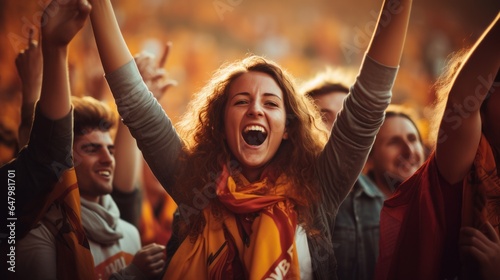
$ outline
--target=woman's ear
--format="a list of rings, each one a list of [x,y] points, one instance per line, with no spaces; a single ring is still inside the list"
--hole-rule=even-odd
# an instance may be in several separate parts
[[[283,140],[287,140],[288,138],[288,132],[286,127],[285,130],[285,131],[282,138]]]

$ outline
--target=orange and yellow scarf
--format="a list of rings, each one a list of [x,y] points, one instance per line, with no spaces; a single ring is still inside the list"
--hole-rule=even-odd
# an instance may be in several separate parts
[[[240,174],[229,175],[228,169],[224,166],[223,171],[217,182],[216,194],[219,200],[225,207],[222,217],[215,218],[210,206],[202,210],[206,223],[202,232],[193,243],[189,237],[184,240],[173,257],[163,279],[300,279],[297,253],[294,240],[295,231],[297,224],[297,216],[293,205],[288,196],[292,186],[284,174],[276,178],[269,174],[256,183],[250,183]]]
[[[63,173],[58,183],[56,183],[53,189],[43,201],[43,204],[35,203],[32,206],[21,219],[28,230],[30,229],[43,219],[46,226],[54,235],[56,244],[55,244],[57,256],[57,279],[72,279],[83,280],[94,279],[94,264],[88,241],[84,232],[81,220],[80,199],[75,170],[72,168]],[[43,217],[50,207],[57,207],[63,215],[61,219],[57,220],[57,224],[53,224]]]

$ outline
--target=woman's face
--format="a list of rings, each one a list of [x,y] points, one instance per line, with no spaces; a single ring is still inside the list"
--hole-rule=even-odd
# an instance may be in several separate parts
[[[276,82],[267,74],[259,72],[247,72],[238,77],[230,84],[228,98],[225,109],[224,124],[225,134],[225,138],[231,152],[241,165],[243,174],[250,182],[259,179],[261,173],[267,163],[269,163],[276,153],[283,139],[287,139],[286,124],[286,113],[283,93]]]

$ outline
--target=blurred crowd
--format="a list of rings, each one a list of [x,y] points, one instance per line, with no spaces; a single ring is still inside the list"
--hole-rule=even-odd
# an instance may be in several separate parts
[[[34,104],[42,95],[50,95],[49,85],[52,80],[56,92],[59,88],[63,94],[78,96],[72,101],[75,114],[74,136],[75,167],[82,199],[83,227],[93,241],[96,236],[91,232],[94,226],[89,213],[93,211],[107,217],[106,214],[116,208],[119,209],[117,220],[126,221],[136,227],[130,230],[133,242],[126,243],[137,245],[136,248],[120,248],[132,255],[126,257],[127,264],[130,262],[142,271],[153,271],[150,275],[144,275],[152,279],[159,276],[171,260],[167,258],[165,264],[163,251],[166,249],[167,256],[171,254],[166,246],[179,241],[176,234],[185,230],[174,227],[184,223],[173,220],[183,208],[179,208],[173,198],[180,193],[165,193],[171,188],[167,177],[177,171],[177,161],[181,161],[179,165],[186,168],[180,173],[180,178],[188,179],[191,165],[204,165],[198,162],[196,149],[191,150],[187,161],[180,156],[174,159],[178,143],[161,134],[166,131],[176,136],[175,129],[162,126],[162,129],[155,129],[150,122],[154,122],[154,116],[170,124],[169,120],[162,119],[165,115],[162,108],[172,120],[174,128],[186,110],[194,116],[192,120],[202,122],[196,129],[210,127],[217,143],[217,137],[230,137],[231,127],[224,127],[224,133],[217,133],[217,127],[203,122],[203,116],[213,117],[209,110],[219,111],[215,107],[203,108],[200,114],[195,107],[188,107],[194,93],[198,92],[217,69],[231,68],[224,63],[252,54],[268,58],[278,63],[295,78],[298,85],[301,85],[299,96],[313,102],[319,112],[310,115],[316,117],[320,116],[326,129],[317,130],[323,133],[329,132],[335,135],[342,130],[351,130],[343,126],[350,124],[353,130],[363,130],[370,120],[360,124],[347,121],[352,108],[370,99],[370,95],[362,92],[365,85],[363,79],[375,79],[378,75],[386,75],[385,78],[396,74],[396,65],[400,64],[396,82],[392,89],[392,100],[388,109],[380,111],[380,129],[372,127],[374,141],[366,151],[367,163],[357,178],[353,188],[347,194],[340,187],[338,197],[348,196],[328,224],[332,227],[337,216],[337,224],[335,224],[335,241],[349,244],[351,219],[360,222],[350,209],[359,207],[361,193],[370,197],[362,205],[370,205],[373,209],[362,213],[378,213],[373,215],[373,236],[364,232],[361,234],[367,239],[362,242],[356,239],[351,249],[364,242],[378,248],[378,232],[379,214],[385,199],[390,198],[397,189],[396,198],[404,197],[401,194],[408,189],[404,187],[411,184],[425,187],[431,185],[458,186],[442,196],[453,198],[453,193],[461,190],[460,185],[465,176],[454,175],[461,166],[450,160],[455,151],[437,141],[437,121],[442,121],[436,103],[443,102],[448,96],[437,96],[439,91],[452,92],[451,103],[461,93],[460,86],[471,85],[471,77],[481,77],[480,69],[474,62],[484,62],[480,48],[473,49],[470,56],[456,55],[457,65],[448,65],[449,75],[442,71],[455,51],[470,47],[479,37],[486,24],[500,10],[500,3],[495,1],[481,1],[481,3],[465,3],[465,1],[443,1],[437,4],[431,1],[414,2],[412,16],[418,20],[411,20],[401,61],[393,65],[385,64],[364,54],[371,40],[376,43],[371,52],[383,60],[386,57],[380,53],[389,52],[378,47],[376,35],[371,36],[377,23],[383,27],[386,22],[388,26],[394,14],[386,13],[379,18],[378,4],[360,0],[359,2],[331,3],[325,0],[309,1],[172,1],[147,0],[147,1],[122,1],[113,4],[116,19],[127,42],[127,46],[117,39],[115,49],[107,54],[117,60],[124,60],[133,53],[135,63],[138,66],[136,76],[125,71],[132,63],[118,65],[123,68],[116,68],[113,59],[102,59],[99,54],[109,50],[102,44],[96,49],[96,40],[107,41],[101,36],[111,26],[93,18],[95,26],[102,28],[94,33],[89,23],[84,26],[70,45],[71,38],[67,38],[64,47],[70,46],[68,61],[68,77],[63,75],[64,81],[69,81],[69,89],[57,85],[59,72],[46,70],[55,69],[63,64],[52,61],[42,61],[42,57],[50,57],[47,48],[40,50],[41,37],[40,19],[43,28],[44,22],[41,12],[47,4],[43,1],[0,1],[0,33],[3,39],[0,41],[0,167],[6,163],[20,165],[31,152],[34,158],[43,161],[42,153],[35,153],[29,148],[39,141],[37,132],[42,136],[44,129],[50,126],[46,123],[42,125],[51,107],[57,113],[56,99],[52,99],[52,107],[40,100],[36,108]],[[91,174],[97,173],[100,180],[108,181],[105,185],[109,188],[104,193],[95,194],[93,188],[99,184],[85,184],[85,157],[91,158],[91,149],[103,149],[100,161],[108,164],[97,170],[92,168]],[[106,256],[110,247],[90,243],[96,265],[96,274],[112,277],[108,270],[114,260],[108,259],[98,265],[100,255]],[[252,124],[246,126],[243,134],[248,145],[261,146],[267,136],[266,128]],[[109,124],[99,123],[96,128],[77,125],[86,111],[103,111],[109,118]],[[343,251],[347,247],[335,248],[339,260],[338,274],[341,279],[349,279],[352,261],[347,257],[351,252]],[[487,106],[493,87],[490,82],[485,90],[490,90],[490,95],[481,96],[485,101],[481,109],[488,121],[495,118],[496,100]],[[36,240],[42,234],[36,225],[31,231],[19,250],[21,258],[29,257],[30,238]],[[153,94],[143,94],[144,100],[138,100],[145,103],[152,102],[156,106],[139,111],[126,102],[140,96],[135,90]],[[228,105],[224,116],[225,125],[232,123],[227,120],[237,117],[237,109],[247,106],[246,100],[238,101],[234,105]],[[367,263],[359,266],[367,267],[366,275],[373,275],[375,269],[373,259],[377,257],[378,249],[367,257]],[[484,121],[485,137],[497,139],[495,124]],[[101,144],[81,144],[90,129],[98,140],[106,139]],[[57,47],[57,38],[65,38],[50,28],[43,29],[49,35],[47,41]],[[47,216],[40,223],[50,231],[52,220],[49,219],[54,208],[43,208]],[[492,38],[498,34],[498,22],[490,38],[484,40],[488,51],[494,54]],[[449,122],[445,113],[442,124],[443,128],[452,127],[448,132],[460,143],[456,131]],[[208,141],[203,134],[190,135],[182,144],[189,147],[189,141]],[[452,241],[458,241],[459,222],[446,218],[450,228],[455,229],[457,234]],[[150,128],[154,133],[158,133],[160,141],[148,139],[147,134],[140,129]],[[328,137],[328,142],[315,134],[310,138],[319,143],[324,140],[327,146],[337,144]],[[432,152],[435,146],[449,156],[436,159],[437,167],[434,164],[437,152]],[[445,240],[445,259],[449,254],[456,258],[458,247],[449,251]],[[461,199],[443,201],[460,210]],[[56,20],[51,23],[74,36],[81,25],[72,33],[64,29],[65,26]],[[154,147],[154,144],[164,141],[169,143],[169,150]],[[186,134],[186,119],[175,128]],[[56,204],[63,200],[55,199],[53,202],[51,197],[56,195],[54,190],[50,196],[47,205]],[[429,182],[420,182],[420,173],[429,174]],[[425,215],[427,210],[418,208],[420,202],[410,201],[415,208]],[[258,216],[244,216],[246,220],[237,220],[243,225]],[[383,257],[379,265],[379,275],[383,275],[385,265]],[[374,113],[357,108],[362,118]],[[492,228],[496,248],[500,248],[500,240]],[[392,83],[385,81],[387,96],[389,99]],[[121,86],[130,86],[125,90],[125,102],[120,95]],[[265,102],[265,109],[271,111],[268,107],[281,107],[271,102]],[[147,119],[144,124],[137,120],[151,113],[152,119]],[[136,139],[146,161],[143,161],[132,136]],[[260,60],[250,56],[244,63],[256,63]],[[179,255],[190,254],[186,246],[181,247]],[[299,234],[293,238],[299,241],[302,227],[293,228]],[[246,91],[234,94],[240,98],[251,94]],[[135,78],[140,79],[139,85],[126,84]],[[107,210],[97,209],[95,205],[111,205]],[[204,98],[210,104],[219,104],[217,99]],[[115,158],[116,157],[116,180],[111,183],[109,178],[115,173]],[[127,266],[127,271],[119,272],[126,276],[135,268]],[[83,15],[91,10],[84,7],[77,7]],[[399,164],[395,170],[390,169],[392,163],[407,160]],[[360,143],[363,140],[339,141],[339,143]],[[120,47],[131,50],[121,57]],[[281,140],[288,140],[289,132],[286,129]],[[191,233],[201,234],[196,227],[190,228]],[[408,236],[427,235],[410,231]],[[342,151],[356,153],[357,149],[340,149]],[[45,16],[51,16],[51,10],[45,7]],[[458,68],[458,78],[449,84]],[[216,217],[218,204],[211,205]],[[61,8],[54,0],[51,5],[55,9]],[[498,68],[493,62],[491,67],[497,70],[496,81],[498,81]],[[384,90],[372,89],[383,97]],[[161,162],[154,157],[164,152]],[[110,74],[105,80],[103,67]],[[477,154],[482,152],[481,145],[487,146],[481,141]],[[68,113],[61,118],[69,123]],[[225,177],[226,165],[219,176]],[[336,72],[345,75],[336,80]],[[121,120],[113,128],[114,118]],[[232,230],[224,228],[224,237]],[[409,252],[408,250],[401,250],[400,257]],[[382,228],[381,235],[391,236]],[[287,121],[297,121],[286,114]],[[165,173],[160,168],[173,167]],[[490,189],[495,191],[498,186],[498,175],[496,185]],[[267,98],[271,95],[267,90],[263,95]],[[123,113],[132,108],[130,116]],[[213,161],[214,156],[202,154]],[[253,110],[243,116],[253,116]],[[117,74],[123,84],[116,82]],[[473,92],[464,86],[462,91]],[[471,198],[464,192],[464,200]],[[73,139],[64,139],[59,142],[73,141]],[[222,195],[218,184],[217,195]],[[445,104],[449,110],[453,103]],[[484,275],[497,275],[483,271]],[[226,113],[235,107],[233,114]],[[77,21],[77,16],[67,21]],[[440,77],[443,84],[436,84]],[[230,147],[232,142],[224,138]],[[180,244],[174,244],[174,252]],[[228,94],[223,88],[221,95]],[[194,103],[199,105],[200,96]],[[443,273],[448,271],[445,263]],[[108,115],[108,108],[100,100],[111,108]],[[484,180],[487,188],[490,181]],[[465,67],[456,66],[464,62]],[[466,104],[467,100],[455,104]],[[109,87],[113,88],[114,99]],[[383,237],[380,244],[387,242]],[[349,94],[360,90],[362,93]],[[96,232],[102,231],[97,225]],[[252,80],[252,84],[262,85]],[[217,84],[212,91],[217,92]],[[454,86],[453,90],[444,86]],[[460,115],[465,121],[469,118]],[[340,151],[331,154],[338,156]],[[383,226],[388,222],[382,219]],[[234,231],[241,233],[243,228]],[[243,239],[244,244],[251,241]],[[45,76],[42,76],[42,64]],[[358,67],[363,62],[359,73]],[[62,15],[54,16],[55,20]],[[18,159],[8,162],[17,156]],[[486,161],[480,164],[491,164]],[[56,191],[60,182],[55,185]],[[339,242],[330,245],[338,246]],[[122,116],[118,117],[118,109]],[[189,186],[189,178],[185,186]],[[465,236],[461,240],[469,240]],[[489,263],[487,267],[495,267]],[[387,12],[387,6],[382,11]],[[432,248],[432,241],[428,247]]]
[[[290,71],[299,80],[307,80],[327,66],[357,68],[368,43],[378,12],[378,2],[361,0],[355,2],[345,1],[283,1],[201,1],[197,0],[175,1],[146,0],[139,3],[135,1],[116,1],[115,8],[120,25],[132,53],[137,53],[144,50],[158,56],[165,41],[173,42],[172,52],[166,68],[172,78],[179,82],[161,102],[169,116],[175,120],[183,113],[191,95],[199,89],[222,62],[231,61],[247,53],[262,55],[274,60]],[[422,123],[423,134],[426,135],[426,118],[430,113],[426,108],[435,100],[432,85],[441,71],[447,56],[452,52],[470,44],[477,38],[480,29],[499,8],[500,3],[494,0],[474,1],[425,1],[414,3],[413,17],[419,20],[411,22],[398,78],[395,84],[393,102],[400,104],[411,104],[423,118]],[[1,0],[0,5],[0,64],[0,122],[8,131],[15,130],[20,122],[19,113],[21,84],[16,74],[14,60],[18,52],[26,47],[29,28],[39,19],[44,1],[23,1]],[[94,91],[95,81],[101,81],[104,88],[103,70],[99,64],[91,27],[88,23],[74,41],[69,63],[75,95],[83,96]],[[330,46],[337,46],[335,51]],[[463,34],[471,34],[464,38]]]

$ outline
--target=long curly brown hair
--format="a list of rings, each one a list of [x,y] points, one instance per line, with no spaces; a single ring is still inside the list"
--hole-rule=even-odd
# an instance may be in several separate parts
[[[190,225],[186,229],[192,237],[201,232],[205,221],[201,210],[209,205],[213,207],[219,205],[215,196],[215,182],[222,169],[222,164],[228,164],[231,168],[230,172],[236,172],[238,164],[234,159],[224,138],[224,114],[228,96],[228,90],[232,82],[242,74],[253,71],[264,73],[273,78],[283,92],[285,108],[287,116],[286,121],[287,132],[289,136],[287,140],[282,142],[277,152],[269,164],[275,171],[285,173],[291,181],[293,187],[294,197],[301,197],[300,201],[295,201],[300,223],[307,229],[312,217],[310,207],[318,198],[317,181],[314,175],[315,162],[319,154],[323,149],[328,137],[327,132],[322,129],[321,120],[311,101],[304,96],[296,92],[296,88],[292,77],[273,62],[262,57],[256,56],[249,56],[241,60],[221,66],[214,74],[206,86],[196,95],[189,105],[186,112],[176,127],[184,143],[185,154],[181,161],[174,191],[177,198],[181,214],[185,214],[182,208],[187,206],[188,212],[182,219]]]

